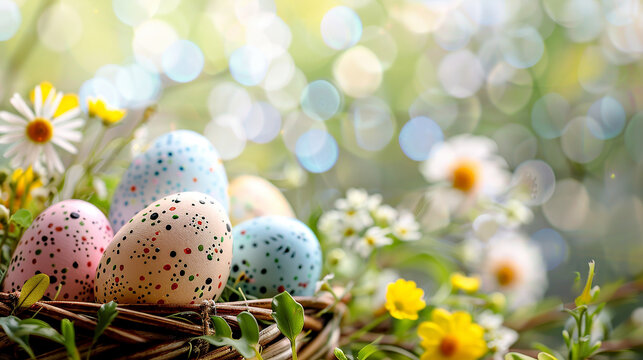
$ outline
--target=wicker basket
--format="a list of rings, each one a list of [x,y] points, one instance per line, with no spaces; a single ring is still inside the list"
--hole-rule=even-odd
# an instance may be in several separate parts
[[[238,330],[236,315],[243,311],[248,311],[254,315],[260,326],[260,344],[263,348],[262,355],[263,359],[291,359],[290,343],[279,331],[271,316],[271,298],[238,302],[218,303],[214,306],[206,304],[180,305],[134,305],[118,304],[118,316],[106,330],[91,351],[92,359],[229,359],[242,359],[241,355],[231,347],[214,347],[201,340],[190,340],[197,336],[214,333],[209,327],[210,321],[202,321],[212,315],[222,316],[234,331]],[[305,308],[304,332],[297,338],[298,358],[303,359],[322,359],[330,356],[340,337],[340,323],[345,307],[340,303],[319,317],[315,314],[333,305],[332,297],[298,297],[294,298]],[[96,323],[95,318],[100,305],[95,303],[60,301],[40,301],[20,314],[21,318],[30,317],[38,310],[38,318],[58,327],[60,320],[66,318],[73,321],[76,331],[76,343],[83,360],[90,345]],[[32,348],[37,351],[38,359],[49,360],[68,358],[65,349],[51,342],[34,338],[31,342]],[[27,355],[3,333],[0,339],[0,358],[23,358]],[[9,315],[19,293],[0,293],[0,316]],[[167,315],[181,313],[182,320]]]

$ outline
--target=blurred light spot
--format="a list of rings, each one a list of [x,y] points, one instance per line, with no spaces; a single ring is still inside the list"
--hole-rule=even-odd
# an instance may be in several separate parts
[[[572,28],[578,25],[582,21],[583,7],[587,5],[587,3],[595,0],[543,0],[543,5],[550,18],[561,25],[568,28]]]
[[[246,28],[246,44],[254,47],[260,50],[267,59],[271,60],[286,53],[292,41],[292,34],[287,24],[280,18],[274,14],[266,15],[267,20],[259,22],[251,22]]]
[[[597,38],[603,28],[603,22],[601,8],[597,0],[586,0],[583,6],[576,9],[579,13],[576,15],[583,19],[567,29],[567,37],[573,41],[579,43],[589,42]]]
[[[510,186],[512,188],[511,192],[514,197],[524,202],[530,206],[535,206],[540,205],[548,201],[551,197],[555,190],[556,184],[555,175],[552,168],[545,162],[540,160],[528,160],[519,165],[514,172]]]
[[[456,10],[448,14],[440,27],[437,28],[433,35],[436,42],[439,46],[446,50],[451,51],[459,49],[467,45],[472,35],[476,30],[470,19],[459,11]]]
[[[626,129],[624,137],[626,147],[632,157],[636,162],[641,163],[643,162],[643,141],[640,139],[643,139],[643,113],[639,112],[630,120]]]
[[[259,21],[264,20],[268,17],[265,15],[273,15],[276,11],[276,3],[272,0],[236,0],[231,4],[234,4],[234,12],[237,18],[242,24],[247,25]]]
[[[8,40],[14,36],[18,30],[22,21],[22,18],[20,10],[18,6],[14,1],[10,0],[0,0],[0,41],[4,41]]]
[[[593,103],[589,109],[588,116],[597,121],[588,122],[589,129],[594,136],[603,140],[615,137],[621,133],[625,125],[626,115],[623,106],[614,98],[606,96]]]
[[[569,248],[564,238],[556,231],[550,228],[545,228],[535,232],[531,236],[532,241],[539,247],[544,258],[548,271],[555,269],[557,267],[568,258],[569,252]]]
[[[338,145],[334,138],[325,130],[313,129],[306,132],[300,136],[296,143],[295,149],[295,153],[299,162],[307,171],[315,173],[322,173],[327,171],[333,167],[338,157]]]
[[[268,61],[260,50],[251,46],[243,46],[234,51],[229,58],[229,64],[230,72],[234,79],[240,83],[247,86],[253,86],[259,84],[265,76],[268,66]]]
[[[444,6],[428,6],[427,2],[413,1],[407,1],[402,3],[401,3],[399,7],[393,7],[391,13],[391,17],[395,18],[399,23],[411,32],[417,34],[426,34],[438,28],[444,20],[449,10]]]
[[[538,145],[538,141],[527,128],[519,124],[511,123],[503,126],[494,132],[492,137],[498,145],[500,155],[505,158],[512,168],[517,166],[525,161],[532,159],[536,156]]]
[[[455,97],[460,98],[468,97],[476,93],[484,81],[484,70],[478,58],[468,50],[460,50],[449,54],[442,58],[438,70],[438,77],[446,92]]]
[[[503,62],[496,65],[488,76],[486,89],[490,100],[497,108],[506,114],[513,114],[522,109],[531,98],[533,83],[529,72],[523,69],[517,69]]]
[[[286,146],[290,151],[295,152],[297,142],[303,134],[312,129],[316,129],[326,131],[326,127],[324,122],[321,122],[311,118],[301,111],[294,111],[286,116],[281,134],[284,142]]]
[[[207,124],[204,130],[204,134],[212,143],[224,160],[234,159],[242,153],[246,145],[246,136],[244,131],[240,124],[240,120],[233,115],[225,114],[215,118]]]
[[[587,191],[583,184],[573,179],[565,179],[557,182],[553,196],[542,206],[543,212],[549,223],[559,229],[569,231],[575,230],[582,226],[589,209],[589,205],[590,199]]]
[[[600,94],[605,92],[612,88],[618,77],[618,69],[611,65],[603,53],[602,49],[598,46],[589,46],[584,51],[578,67],[578,80],[582,87],[589,92]]]
[[[292,79],[296,70],[293,58],[291,57],[289,53],[286,52],[275,59],[272,60],[262,83],[262,87],[267,91],[273,91],[283,89]]]
[[[338,6],[329,10],[322,19],[321,24],[321,34],[324,41],[329,47],[338,50],[346,49],[354,45],[360,40],[362,33],[362,24],[360,18],[354,10],[345,6]]]
[[[153,66],[153,70],[159,71],[161,68],[162,57],[167,48],[178,40],[178,35],[172,26],[165,22],[160,20],[153,19],[145,22],[135,28],[133,41],[132,44],[134,53],[139,63],[148,66]]]
[[[643,52],[643,28],[643,16],[640,15],[635,17],[631,23],[621,26],[607,26],[607,34],[609,39],[616,49],[622,52],[638,55]]]
[[[355,131],[356,141],[361,148],[371,151],[378,151],[385,147],[391,140],[395,131],[395,126],[393,120],[393,116],[387,104],[379,98],[373,97],[359,99],[352,103],[350,113]]]
[[[160,77],[157,72],[151,71],[149,66],[146,67],[138,63],[134,63],[123,67],[117,74],[115,80],[116,87],[121,96],[126,102],[128,108],[140,108],[148,105],[158,97],[161,89],[161,82]]]
[[[379,60],[372,51],[365,47],[358,45],[347,50],[335,61],[333,68],[333,73],[334,77],[342,91],[350,96],[359,98],[368,96],[378,89],[382,80],[382,66]]]
[[[608,22],[617,26],[622,26],[630,24],[639,12],[640,10],[640,0],[602,0],[603,11]]]
[[[49,49],[56,52],[62,52],[68,50],[78,42],[82,36],[83,26],[82,20],[75,8],[65,3],[60,3],[49,6],[39,17],[37,28],[40,41]]]
[[[157,11],[161,2],[160,0],[112,0],[112,6],[115,14],[120,21],[131,26],[136,26],[153,16]]]
[[[535,102],[532,109],[531,118],[532,127],[539,136],[545,139],[552,139],[558,137],[562,134],[567,123],[570,109],[570,105],[566,99],[557,93],[550,93],[545,95]]]
[[[360,41],[360,44],[370,49],[380,61],[383,69],[386,70],[392,65],[397,57],[398,49],[397,42],[389,32],[383,28],[374,26],[365,28]]]
[[[601,153],[603,146],[603,141],[593,135],[593,133],[589,130],[593,127],[599,127],[594,119],[589,117],[578,117],[571,120],[566,127],[561,139],[561,143],[563,151],[568,158],[579,163],[587,163],[597,158]],[[595,123],[590,125],[591,122]]]
[[[237,84],[232,82],[223,82],[217,84],[211,91],[208,100],[208,107],[210,114],[213,118],[226,114],[230,114],[240,119],[245,118],[251,107],[252,103],[252,99],[246,90]]]
[[[294,72],[286,85],[276,90],[267,92],[266,95],[271,104],[281,111],[289,111],[299,107],[300,99],[302,91],[307,85],[307,80],[304,74],[301,70],[294,68]]]
[[[244,119],[243,124],[247,138],[256,143],[266,143],[271,141],[278,135],[281,128],[281,115],[278,110],[268,103],[262,102],[255,102]]]
[[[537,30],[529,26],[524,26],[514,29],[506,30],[503,39],[501,43],[501,47],[504,59],[511,65],[517,68],[528,68],[536,64],[541,58],[545,49],[543,40]]]
[[[308,116],[322,121],[330,118],[337,113],[341,100],[340,95],[336,88],[330,83],[324,80],[316,80],[307,85],[301,95],[300,102],[303,110]]]
[[[427,159],[433,145],[443,140],[443,134],[441,128],[431,119],[424,117],[417,117],[408,121],[403,127],[399,135],[399,140],[400,146],[406,156],[415,161],[422,161]]]
[[[204,58],[203,54],[198,46],[192,42],[187,40],[179,40],[168,47],[165,51],[162,58],[162,64],[163,70],[168,77],[174,81],[183,83],[191,81],[197,78],[204,66]]]
[[[507,20],[509,1],[505,0],[468,0],[470,1],[463,2],[462,5],[467,14],[472,20],[481,25],[488,26],[500,25]]]
[[[157,11],[157,14],[166,14],[170,13],[176,9],[181,2],[181,0],[165,0],[161,1],[160,5]]]
[[[84,82],[81,87],[78,94],[79,96],[80,106],[83,111],[87,112],[88,105],[87,103],[89,97],[103,99],[106,103],[112,107],[119,108],[123,106],[119,92],[111,82],[101,77],[94,77]]]
[[[433,88],[425,91],[414,101],[409,109],[409,114],[410,118],[423,116],[432,119],[443,129],[447,129],[456,119],[459,113],[458,105],[455,99],[439,89]]]

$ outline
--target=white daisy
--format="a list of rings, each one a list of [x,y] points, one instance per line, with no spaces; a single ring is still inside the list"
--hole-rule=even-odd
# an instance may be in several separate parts
[[[493,354],[493,360],[502,360],[509,349],[518,339],[519,336],[517,332],[502,325],[504,320],[502,315],[496,314],[487,309],[478,316],[477,323],[485,329],[485,339],[490,350]]]
[[[382,196],[378,194],[369,195],[366,190],[362,189],[350,188],[346,194],[346,198],[336,200],[335,205],[337,209],[348,212],[356,212],[362,210],[374,211],[379,206],[382,200]]]
[[[341,235],[338,230],[342,225],[342,212],[338,211],[326,211],[320,218],[317,224],[317,227],[322,234],[324,234],[327,239],[333,242],[337,242],[341,240]]]
[[[376,226],[368,229],[364,235],[355,243],[355,251],[359,253],[361,256],[365,257],[369,256],[371,252],[375,249],[383,246],[392,244],[393,240],[387,236],[389,232],[385,229]]]
[[[494,141],[485,137],[466,135],[459,135],[437,144],[432,148],[428,158],[421,166],[420,170],[426,179],[433,183],[447,183],[446,189],[451,191],[453,195],[465,199],[477,198],[479,196],[495,197],[505,191],[510,177],[507,168],[507,164],[505,160],[496,154],[497,146]]]
[[[516,232],[501,232],[490,239],[484,248],[478,271],[481,275],[483,291],[499,291],[505,294],[512,309],[538,301],[544,295],[547,285],[546,268],[539,248],[528,240],[524,235]]]
[[[20,95],[16,94],[11,98],[10,102],[23,117],[4,111],[0,112],[0,118],[8,124],[0,126],[0,144],[11,144],[4,154],[7,158],[12,157],[11,166],[15,168],[33,166],[35,170],[42,172],[45,164],[49,172],[64,172],[64,166],[54,146],[55,145],[70,153],[76,153],[77,149],[70,142],[78,142],[82,135],[77,129],[82,126],[84,121],[77,117],[80,113],[80,109],[76,107],[70,109],[61,114],[54,117],[63,97],[62,92],[48,91],[47,97],[43,100],[41,86],[37,85],[34,92],[34,112],[30,109]]]
[[[376,208],[373,212],[373,216],[376,223],[385,227],[391,226],[394,222],[398,215],[397,210],[392,207],[388,205],[381,205]]]
[[[409,212],[401,212],[399,217],[392,227],[392,232],[395,237],[403,241],[413,241],[421,239],[421,234],[419,230],[419,225],[416,221],[413,215]]]

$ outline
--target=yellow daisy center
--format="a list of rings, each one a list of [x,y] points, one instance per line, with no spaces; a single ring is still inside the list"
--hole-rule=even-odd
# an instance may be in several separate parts
[[[474,189],[479,179],[480,171],[478,163],[470,160],[464,160],[455,165],[452,171],[452,186],[464,192],[468,192]]]
[[[498,282],[501,286],[508,286],[512,284],[516,281],[517,275],[516,271],[513,265],[508,263],[504,263],[497,268],[495,272],[496,278]]]
[[[374,246],[376,242],[374,238],[370,236],[367,236],[365,239],[368,245],[373,246]]]
[[[454,336],[450,334],[445,336],[444,336],[441,341],[439,347],[440,353],[445,357],[450,357],[455,354],[458,348],[458,339]]]
[[[32,141],[36,143],[47,143],[53,136],[53,127],[50,121],[46,119],[42,118],[35,118],[27,124],[25,132],[27,137]]]
[[[355,234],[355,230],[352,228],[347,228],[346,230],[345,228],[344,235],[345,237],[349,237]]]

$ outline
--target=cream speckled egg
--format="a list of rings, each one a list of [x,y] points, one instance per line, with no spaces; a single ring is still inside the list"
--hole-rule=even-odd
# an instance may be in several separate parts
[[[121,228],[105,251],[96,271],[95,291],[97,301],[103,303],[113,300],[119,303],[159,303],[186,304],[208,299],[217,299],[224,289],[229,275],[232,257],[233,241],[229,219],[222,205],[212,197],[199,192],[183,192],[163,197],[139,212]]]
[[[51,206],[38,215],[23,235],[16,249],[3,284],[3,291],[18,291],[26,280],[39,273],[44,273],[50,276],[50,285],[44,294],[51,299],[55,296],[58,286],[63,285],[57,300],[94,301],[93,291],[95,271],[103,252],[113,237],[113,232],[105,215],[93,205],[81,200],[65,200]]]
[[[238,177],[231,181],[228,190],[230,201],[230,219],[233,226],[247,220],[261,216],[273,215],[277,215],[289,217],[295,217],[293,210],[289,203],[277,187],[261,177],[249,175],[244,175]]]
[[[115,231],[119,230],[131,217],[151,203],[165,196],[179,192],[193,191],[204,193],[213,197],[227,210],[229,201],[227,192],[228,182],[222,159],[212,144],[203,136],[195,132],[187,130],[176,130],[158,137],[146,152],[135,158],[125,173],[113,197],[109,217]]]

